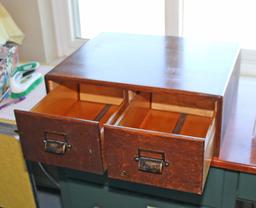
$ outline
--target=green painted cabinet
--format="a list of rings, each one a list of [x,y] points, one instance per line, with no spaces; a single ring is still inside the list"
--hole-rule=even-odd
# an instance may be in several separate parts
[[[62,199],[65,208],[91,208],[113,208],[117,207],[128,208],[155,208],[187,208],[198,207],[231,208],[235,207],[237,198],[241,198],[251,200],[255,200],[256,188],[256,175],[242,174],[236,172],[215,168],[211,168],[210,171],[203,195],[199,195],[169,190],[143,185],[119,181],[108,179],[106,175],[102,176],[65,169],[59,169]]]
[[[239,179],[238,196],[238,198],[254,201],[256,202],[256,175],[249,174],[243,173],[241,173]]]

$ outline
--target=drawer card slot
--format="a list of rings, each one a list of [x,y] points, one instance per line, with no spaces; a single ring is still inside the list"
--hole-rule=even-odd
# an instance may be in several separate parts
[[[96,121],[100,121],[102,118],[108,111],[111,107],[113,105],[109,104],[106,104],[98,114],[95,118],[94,120]]]
[[[184,113],[180,113],[180,115],[175,127],[172,132],[172,133],[177,134],[179,134],[181,132],[184,122],[185,124],[186,116],[188,116]]]

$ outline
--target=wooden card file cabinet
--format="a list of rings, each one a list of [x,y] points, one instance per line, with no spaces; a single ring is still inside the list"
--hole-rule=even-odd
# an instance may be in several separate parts
[[[18,128],[25,158],[32,161],[39,161],[47,164],[65,167],[99,174],[103,174],[106,169],[110,178],[200,194],[202,193],[210,165],[213,156],[218,156],[219,150],[237,91],[239,72],[239,49],[236,44],[226,43],[214,43],[199,41],[195,41],[174,37],[147,36],[105,33],[90,41],[46,75],[46,84],[49,94],[29,112],[15,111]]]

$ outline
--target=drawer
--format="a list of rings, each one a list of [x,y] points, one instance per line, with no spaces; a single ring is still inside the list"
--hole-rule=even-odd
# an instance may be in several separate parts
[[[116,89],[108,87],[85,84],[69,83],[51,83],[51,89],[47,96],[42,99],[30,112],[15,110],[15,115],[21,143],[24,155],[27,160],[58,166],[75,169],[83,171],[101,174],[105,171],[106,166],[102,151],[104,142],[103,133],[103,124],[114,122],[125,107],[126,103],[126,92],[121,89]]]
[[[202,194],[213,154],[214,149],[215,133],[216,126],[215,122],[216,108],[216,103],[213,99],[204,97],[197,99],[190,99],[185,95],[148,94],[142,93],[136,95],[127,108],[115,123],[105,125],[104,130],[106,157],[108,165],[108,176],[111,178],[155,186],[200,194]]]

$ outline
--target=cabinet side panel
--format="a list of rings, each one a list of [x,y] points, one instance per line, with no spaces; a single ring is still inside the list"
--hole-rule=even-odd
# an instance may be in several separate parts
[[[235,104],[236,102],[238,89],[240,72],[240,53],[239,55],[234,66],[234,68],[229,80],[228,84],[224,93],[222,104],[222,115],[221,131],[220,136],[221,134],[221,138],[224,138],[229,120],[232,119],[232,110],[234,113],[233,109],[236,107]],[[222,139],[220,142],[221,143],[216,145],[220,146],[223,141]],[[215,148],[218,150],[219,150],[219,148]]]

